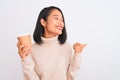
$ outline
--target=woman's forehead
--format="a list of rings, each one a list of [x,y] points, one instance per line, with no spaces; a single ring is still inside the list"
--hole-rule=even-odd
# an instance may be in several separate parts
[[[60,11],[56,9],[53,9],[50,13],[50,15],[57,16],[62,15]]]

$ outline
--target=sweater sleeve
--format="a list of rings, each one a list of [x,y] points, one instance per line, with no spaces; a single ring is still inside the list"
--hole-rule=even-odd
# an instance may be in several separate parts
[[[40,80],[39,77],[36,72],[34,67],[34,63],[31,57],[31,54],[29,55],[25,58],[21,60],[23,71],[23,76],[24,80]]]
[[[76,75],[77,75],[78,72],[80,68],[81,56],[81,54],[79,53],[75,53],[75,54],[72,58],[71,56],[70,62],[68,68],[68,80],[74,80]]]

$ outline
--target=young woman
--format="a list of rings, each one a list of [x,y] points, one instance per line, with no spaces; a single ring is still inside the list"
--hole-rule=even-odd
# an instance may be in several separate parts
[[[22,45],[21,46],[21,41],[18,40],[17,47],[18,45],[18,52],[22,60],[21,62],[22,62],[24,76],[24,80],[74,80],[75,76],[77,73],[80,67],[81,55],[81,53],[86,44],[76,43],[73,45],[74,53],[73,55],[72,50],[72,49],[70,45],[66,42],[67,36],[66,32],[65,23],[64,17],[62,12],[59,8],[54,6],[49,6],[51,7],[47,7],[42,10],[39,15],[38,18],[34,32],[33,37],[35,42],[32,46],[32,49],[29,48],[26,44]]]

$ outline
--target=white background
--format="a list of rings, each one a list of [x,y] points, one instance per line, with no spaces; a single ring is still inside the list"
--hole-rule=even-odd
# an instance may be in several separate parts
[[[18,34],[29,32],[32,36],[35,26],[38,15],[42,8],[53,5],[58,7],[61,8],[64,14],[65,18],[68,35],[68,41],[72,44],[77,41],[83,43],[87,43],[87,45],[82,54],[82,59],[81,68],[77,77],[76,76],[76,80],[120,80],[120,28],[120,0],[68,0],[19,0],[0,0],[0,80],[22,80],[23,75],[22,74],[22,66],[21,68],[20,58],[17,53],[17,49],[16,44],[17,40],[16,38]]]

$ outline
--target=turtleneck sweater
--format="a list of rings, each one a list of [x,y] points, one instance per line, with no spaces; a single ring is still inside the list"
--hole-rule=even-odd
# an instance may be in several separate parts
[[[22,65],[23,73],[24,80],[74,80],[76,75],[80,68],[81,54],[82,53],[73,53],[73,51],[71,45],[67,42],[63,43],[65,44],[60,44],[58,40],[58,36],[51,38],[45,38],[41,37],[41,38],[43,42],[41,45],[34,43],[33,42],[32,49],[31,53],[28,56],[21,60]]]

